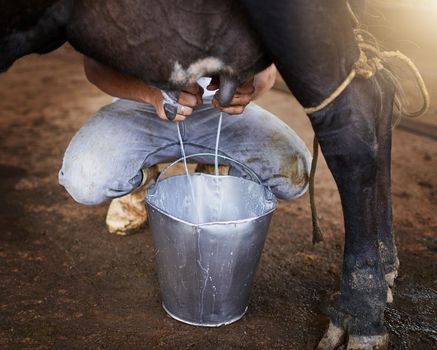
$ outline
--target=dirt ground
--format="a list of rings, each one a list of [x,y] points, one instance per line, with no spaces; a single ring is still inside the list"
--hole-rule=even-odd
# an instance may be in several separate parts
[[[317,201],[327,241],[314,247],[311,243],[311,222],[307,195],[290,203],[281,202],[273,219],[251,296],[249,310],[242,320],[231,325],[215,329],[198,328],[180,323],[168,317],[161,307],[158,283],[154,265],[154,247],[148,227],[140,234],[124,237],[107,234],[104,222],[107,204],[89,208],[75,203],[56,182],[64,151],[71,137],[93,112],[111,99],[86,82],[82,70],[80,56],[67,47],[43,57],[33,56],[21,60],[6,74],[0,77],[0,349],[271,349],[313,349],[328,323],[322,312],[328,296],[338,289],[343,245],[343,227],[339,198],[332,178],[322,158],[317,175]],[[395,301],[386,310],[387,326],[390,332],[392,349],[431,349],[437,346],[436,312],[437,308],[437,177],[437,142],[429,139],[396,129],[393,142],[393,193],[395,224],[401,267],[395,290]],[[306,118],[296,105],[291,96],[278,91],[272,91],[260,100],[260,104],[278,115],[297,131],[310,146],[312,133]],[[435,74],[426,71],[431,83],[435,83]],[[432,111],[434,117],[437,109],[434,103]]]

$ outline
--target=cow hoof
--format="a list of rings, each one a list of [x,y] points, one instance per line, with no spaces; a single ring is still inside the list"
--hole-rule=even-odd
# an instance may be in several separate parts
[[[384,350],[388,349],[389,339],[388,333],[384,335],[366,336],[349,336],[347,347],[346,350]]]
[[[389,338],[388,334],[369,336],[358,336],[348,335],[344,328],[339,327],[330,322],[327,330],[317,346],[317,350],[380,350],[384,350],[388,349]]]
[[[344,329],[341,328],[336,326],[331,322],[330,321],[328,328],[323,337],[320,341],[317,347],[317,350],[332,350],[336,349],[341,345],[344,343],[345,337],[345,333]]]

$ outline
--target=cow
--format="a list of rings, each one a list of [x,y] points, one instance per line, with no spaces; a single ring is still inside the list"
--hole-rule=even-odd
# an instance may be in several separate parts
[[[274,62],[296,99],[305,107],[317,106],[342,84],[360,57],[361,51],[354,32],[354,22],[349,12],[346,0],[278,0],[272,1],[246,0],[41,0],[32,2],[17,0],[11,3],[2,2],[0,10],[0,69],[3,73],[20,57],[33,53],[47,53],[68,42],[78,51],[96,60],[159,88],[175,91],[203,76],[218,76],[220,81],[220,102],[223,107],[229,103],[237,86]],[[387,349],[388,335],[384,325],[384,312],[399,265],[393,234],[390,177],[392,118],[395,86],[386,71],[382,69],[368,79],[354,78],[335,99],[321,109],[315,109],[309,117],[322,151],[339,190],[344,217],[345,237],[343,268],[339,294],[329,310],[330,325],[317,347],[324,350],[334,349],[344,344],[349,349]]]

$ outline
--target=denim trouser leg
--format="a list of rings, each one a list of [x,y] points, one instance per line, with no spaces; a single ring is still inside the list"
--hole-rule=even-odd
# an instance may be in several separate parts
[[[62,168],[59,174],[59,181],[76,201],[85,204],[98,204],[106,200],[122,196],[139,186],[142,179],[141,169],[174,160],[181,156],[176,124],[159,119],[152,106],[125,100],[118,100],[104,107],[85,124],[72,139],[65,153]],[[273,115],[254,104],[249,104],[241,116],[229,116],[224,113],[220,141],[220,152],[249,165],[272,190],[278,198],[288,199],[295,197],[305,192],[311,157],[304,143],[288,126]],[[180,124],[187,155],[193,153],[214,151],[219,112],[208,104],[196,107],[193,114]],[[213,158],[195,160],[195,161],[213,163]],[[231,174],[240,176],[239,170],[231,168]]]

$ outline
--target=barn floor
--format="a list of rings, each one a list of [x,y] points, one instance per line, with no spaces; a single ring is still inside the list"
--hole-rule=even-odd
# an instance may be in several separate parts
[[[5,349],[89,349],[313,349],[328,323],[322,311],[329,295],[337,290],[342,257],[343,231],[339,199],[332,177],[321,159],[317,176],[317,201],[327,241],[314,247],[311,243],[311,222],[307,195],[291,203],[280,203],[273,220],[253,289],[248,314],[237,323],[217,329],[195,328],[170,319],[161,308],[157,277],[154,266],[153,242],[148,227],[140,234],[124,237],[106,234],[104,221],[107,204],[95,207],[86,207],[75,203],[57,183],[57,175],[64,149],[75,132],[98,107],[111,100],[85,81],[81,66],[81,57],[68,48],[64,48],[44,57],[33,56],[21,60],[6,74],[0,77],[0,348]],[[390,332],[392,349],[431,349],[437,347],[437,176],[437,144],[435,140],[396,130],[393,143],[393,192],[395,223],[401,268],[395,291],[395,301],[386,310],[387,326]],[[312,132],[306,118],[295,105],[290,95],[273,90],[258,102],[287,121],[311,145]],[[430,112],[437,113],[435,104]]]

